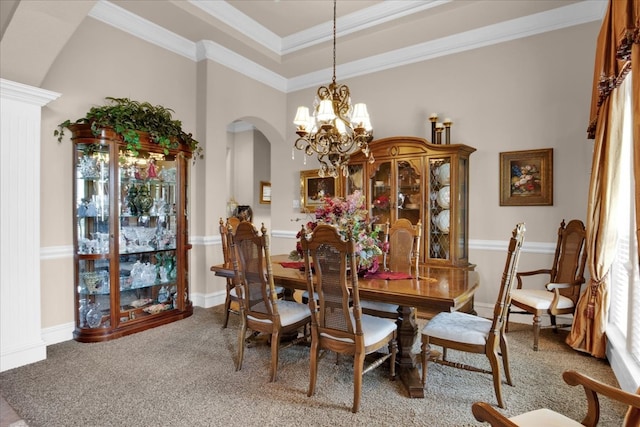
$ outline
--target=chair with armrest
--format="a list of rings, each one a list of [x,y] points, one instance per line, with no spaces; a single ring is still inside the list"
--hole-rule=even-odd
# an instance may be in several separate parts
[[[227,219],[225,223],[221,217],[219,223],[219,228],[221,239],[224,263],[228,265],[232,264],[232,259],[230,251],[230,244],[228,236],[228,232],[235,233],[237,226],[240,222],[239,218],[232,217]],[[228,327],[229,313],[239,314],[239,311],[232,309],[231,304],[238,301],[237,293],[236,293],[234,281],[232,278],[226,278],[226,294],[224,306],[225,316],[223,327],[224,328]]]
[[[622,426],[626,427],[635,427],[640,426],[640,388],[633,394],[601,382],[578,372],[570,370],[563,373],[563,378],[568,385],[575,386],[579,385],[583,386],[586,395],[588,407],[586,415],[582,422],[578,422],[554,411],[545,408],[532,411],[508,418],[486,402],[477,402],[472,405],[472,412],[476,420],[489,423],[494,427],[511,427],[520,426],[524,427],[553,426],[581,426],[594,427],[598,425],[600,412],[599,396],[603,396],[630,406],[628,407]]]
[[[509,295],[514,282],[521,248],[524,239],[525,227],[521,222],[515,228],[509,243],[507,258],[502,278],[497,300],[494,306],[493,319],[488,319],[467,313],[455,312],[442,312],[433,317],[422,330],[422,384],[426,384],[428,361],[457,368],[484,373],[492,374],[496,397],[499,406],[504,408],[501,387],[502,382],[499,361],[501,354],[507,383],[513,386],[509,366],[508,345],[505,333],[505,325],[509,304]],[[447,348],[465,352],[485,354],[492,369],[488,370],[447,360]],[[431,348],[433,344],[443,347],[441,360],[438,356],[431,356]]]
[[[235,276],[235,286],[240,302],[240,309],[242,324],[239,332],[236,370],[240,370],[242,366],[246,334],[247,329],[257,332],[270,335],[271,356],[270,373],[271,382],[276,381],[280,343],[280,338],[285,334],[294,333],[310,323],[311,317],[307,306],[294,301],[282,300],[277,299],[277,291],[274,284],[268,237],[263,223],[260,235],[250,222],[244,221],[238,225],[235,234],[229,233]]]
[[[414,226],[408,219],[400,218],[391,227],[388,221],[384,226],[384,236],[383,267],[385,271],[400,272],[410,274],[415,278],[418,274],[418,267],[420,246],[420,242],[422,231],[422,225],[420,221]],[[402,317],[398,305],[374,301],[365,300],[361,300],[361,305],[363,313],[386,318],[399,319]]]
[[[587,254],[585,243],[586,230],[582,221],[574,219],[565,224],[563,219],[558,230],[558,238],[552,266],[550,269],[542,269],[517,273],[517,287],[511,293],[511,306],[509,313],[533,315],[534,350],[538,350],[539,337],[541,325],[541,316],[548,313],[555,333],[560,328],[570,325],[556,325],[556,315],[570,314],[574,313],[581,290],[581,286],[585,281],[584,276]],[[522,278],[542,274],[549,275],[549,281],[544,289],[523,288]],[[516,306],[520,311],[512,310]]]
[[[360,401],[363,375],[389,359],[391,379],[395,377],[395,359],[397,351],[397,326],[393,320],[362,314],[360,306],[355,245],[350,232],[346,242],[333,226],[321,224],[314,229],[310,237],[302,235],[301,241],[306,269],[307,287],[310,295],[318,294],[318,300],[311,298],[308,303],[311,316],[310,380],[308,392],[310,398],[315,392],[318,364],[321,349],[354,356],[354,395],[352,412],[358,412]],[[385,346],[389,349],[388,353],[383,354],[365,368],[365,355],[376,352]],[[310,266],[313,261],[315,272],[315,282]]]

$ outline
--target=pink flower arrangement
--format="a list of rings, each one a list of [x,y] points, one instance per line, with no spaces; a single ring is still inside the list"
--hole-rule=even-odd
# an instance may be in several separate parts
[[[379,239],[379,227],[374,227],[373,222],[369,217],[365,204],[365,198],[359,190],[343,199],[337,197],[324,199],[324,205],[317,208],[315,213],[316,221],[308,222],[305,227],[305,233],[311,233],[316,226],[320,223],[332,225],[337,228],[341,235],[346,239],[349,226],[351,225],[358,257],[358,264],[361,270],[372,272],[377,271],[379,266],[378,256],[382,254],[382,244]],[[290,254],[290,258],[300,259],[302,255],[301,244],[297,242],[296,250]],[[302,230],[295,236],[300,240]]]

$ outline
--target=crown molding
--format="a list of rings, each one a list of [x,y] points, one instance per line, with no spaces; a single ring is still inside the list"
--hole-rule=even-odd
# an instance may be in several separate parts
[[[336,39],[344,36],[412,14],[448,3],[453,0],[407,0],[403,1],[385,1],[368,8],[340,17],[336,19]],[[283,55],[292,53],[298,50],[332,40],[332,35],[333,21],[329,21],[288,36],[282,38],[282,49],[278,54]]]
[[[279,55],[282,55],[282,49],[283,39],[259,23],[230,5],[226,1],[212,0],[189,0],[189,3],[199,8],[208,14],[230,26],[235,29],[242,29],[241,32],[252,40]]]
[[[355,77],[410,64],[556,30],[602,19],[606,10],[607,2],[602,0],[582,1],[547,11],[511,20],[377,55],[337,66],[335,71],[342,79]],[[213,61],[282,92],[291,92],[326,83],[326,76],[331,74],[331,67],[288,79],[210,40],[203,40],[196,43],[190,41],[123,9],[107,0],[99,0],[90,12],[89,16],[148,42],[195,61],[206,59]],[[225,2],[211,1],[191,2],[206,11],[212,11],[235,25],[241,25],[252,22],[242,30],[255,31],[250,37],[268,44],[268,48],[278,53],[302,48],[304,44],[309,44],[317,28],[308,29],[284,40],[272,40],[271,36],[261,34],[263,30],[254,28],[254,21],[234,9]],[[412,0],[403,2],[383,2],[355,16],[348,15],[342,18],[345,29],[340,34],[346,34],[414,12],[445,3],[449,0],[437,0],[426,2]],[[383,14],[389,14],[388,20]]]
[[[2,99],[9,99],[43,107],[44,106],[62,95],[59,93],[4,79],[0,78],[0,95]]]
[[[286,78],[254,62],[219,44],[209,40],[205,40],[197,42],[197,56],[198,60],[207,59],[225,66],[252,79],[260,82],[282,92],[286,92],[287,84]]]
[[[505,42],[538,34],[603,19],[606,8],[606,2],[600,1],[583,1],[574,4],[543,12],[460,33],[423,43],[414,45],[336,66],[336,74],[343,79],[350,78],[424,61],[436,58]],[[331,69],[327,68],[289,79],[287,88],[289,92],[316,86],[325,83],[327,75],[331,75]]]
[[[195,43],[176,34],[160,26],[140,17],[106,0],[99,0],[91,10],[89,16],[106,24],[114,27],[143,40],[195,61],[197,60]]]

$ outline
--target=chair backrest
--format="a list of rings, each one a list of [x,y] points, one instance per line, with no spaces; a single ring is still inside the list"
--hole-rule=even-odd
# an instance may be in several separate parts
[[[582,221],[575,219],[570,221],[566,226],[563,219],[558,230],[558,239],[553,264],[551,271],[551,283],[562,283],[581,284],[585,282],[584,276],[587,254],[585,242],[586,232],[585,227]],[[580,286],[573,286],[571,287],[558,289],[560,294],[569,298],[576,304],[580,293]]]
[[[400,218],[390,227],[388,221],[385,230],[385,246],[387,249],[384,253],[384,269],[396,272],[402,272],[417,275],[419,258],[420,244],[420,240],[422,232],[422,225],[420,221],[414,226],[408,219]]]
[[[232,249],[236,255],[233,259],[236,281],[243,286],[238,289],[239,296],[242,300],[242,308],[247,314],[260,319],[268,319],[276,323],[279,319],[276,302],[277,298],[272,273],[268,237],[263,223],[260,235],[251,222],[241,221],[234,234],[228,228],[228,235]]]
[[[229,230],[234,234],[237,226],[241,221],[236,218],[227,218],[226,224],[220,216],[219,225],[219,229],[221,237],[222,248],[223,252],[223,257],[225,264],[233,262],[232,261],[230,249],[230,241],[228,235]]]
[[[499,291],[497,300],[494,307],[494,312],[492,328],[492,333],[496,336],[505,333],[506,323],[510,302],[510,294],[516,280],[517,267],[519,262],[520,252],[524,240],[524,236],[526,229],[524,223],[518,223],[512,233],[512,236],[509,242],[507,257]]]
[[[356,340],[356,336],[362,337],[361,316],[358,288],[356,255],[354,242],[349,232],[347,240],[343,240],[335,227],[321,223],[313,231],[310,237],[306,237],[303,230],[301,241],[307,275],[307,287],[310,295],[318,294],[318,303],[314,298],[310,298],[309,305],[312,315],[312,326],[317,326],[319,334],[325,334],[352,341]],[[315,284],[311,267],[312,263],[316,277]],[[352,313],[354,322],[350,319]]]

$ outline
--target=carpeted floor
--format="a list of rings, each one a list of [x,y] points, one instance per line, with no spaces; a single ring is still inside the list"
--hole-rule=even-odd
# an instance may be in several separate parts
[[[246,350],[243,370],[235,372],[234,367],[239,319],[232,314],[228,329],[222,330],[222,310],[221,306],[208,309],[196,308],[193,316],[181,321],[105,343],[85,344],[69,341],[48,347],[47,360],[0,373],[0,392],[30,427],[47,426],[294,426],[303,425],[326,426],[478,426],[470,411],[473,402],[481,400],[496,404],[490,375],[430,364],[425,399],[409,399],[400,381],[390,382],[387,368],[383,366],[365,375],[360,411],[355,415],[350,412],[353,394],[351,360],[343,357],[337,366],[333,355],[322,358],[315,397],[307,397],[308,373],[308,347],[294,346],[281,350],[278,382],[268,382],[269,348],[262,343]],[[618,385],[608,363],[576,352],[564,344],[564,334],[555,335],[549,330],[543,330],[538,353],[533,351],[531,329],[529,325],[514,325],[509,333],[512,374],[516,385],[503,387],[507,416],[542,407],[557,410],[579,421],[587,411],[583,389],[564,384],[560,374],[567,369],[575,369],[610,384]],[[601,426],[620,426],[626,408],[602,398]],[[485,356],[450,352],[450,358],[487,367]]]

